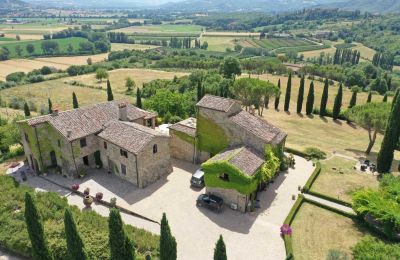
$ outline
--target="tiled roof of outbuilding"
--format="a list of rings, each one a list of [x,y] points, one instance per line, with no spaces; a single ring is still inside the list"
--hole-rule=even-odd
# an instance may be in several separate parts
[[[169,129],[184,133],[192,137],[195,137],[196,135],[196,118],[189,118],[177,123],[170,126],[169,125]]]
[[[224,112],[228,112],[231,107],[236,103],[240,103],[241,102],[232,99],[224,98],[216,96],[209,95],[205,95],[196,105],[196,106],[210,109]]]

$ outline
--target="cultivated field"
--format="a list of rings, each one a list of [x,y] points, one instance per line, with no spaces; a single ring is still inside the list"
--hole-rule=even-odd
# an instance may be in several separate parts
[[[327,256],[330,250],[337,250],[346,253],[349,259],[352,259],[351,250],[352,247],[365,236],[365,232],[356,226],[355,222],[349,218],[340,215],[319,207],[312,205],[308,203],[304,203],[297,214],[293,223],[292,222],[293,235],[292,233],[293,249],[295,259],[303,260],[318,259],[328,259]]]
[[[357,45],[351,49],[360,51],[361,57],[362,59],[372,61],[373,57],[376,52],[376,51],[368,47],[367,47],[360,43],[354,43]]]
[[[115,32],[122,32],[128,34],[150,34],[152,35],[157,34],[164,35],[162,34],[173,35],[178,35],[176,36],[183,35],[198,35],[200,34],[202,30],[202,26],[192,25],[180,25],[166,24],[162,24],[160,25],[154,25],[136,26],[132,26],[130,27],[113,30]]]
[[[213,51],[225,52],[227,48],[231,48],[233,50],[235,46],[235,43],[239,41],[240,38],[235,37],[231,37],[225,36],[227,37],[209,36],[205,36],[203,35],[200,40],[201,40],[201,43],[206,42],[208,43],[208,49],[206,50]]]
[[[7,75],[14,72],[23,72],[27,73],[35,69],[39,69],[45,66],[53,67],[57,69],[63,70],[67,69],[70,65],[83,65],[87,64],[87,59],[90,57],[93,63],[103,61],[108,58],[108,54],[98,54],[96,55],[85,56],[63,57],[51,57],[32,59],[17,59],[2,61],[0,61],[0,80],[4,81]]]
[[[15,119],[13,118],[24,116],[24,111],[20,110],[17,110],[9,108],[4,107],[0,107],[0,118],[11,120]],[[32,116],[35,116],[36,114],[35,112],[31,112]]]
[[[111,46],[111,51],[121,51],[126,49],[129,50],[141,50],[139,51],[153,49],[160,47],[158,46],[152,45],[136,44],[132,44],[116,43],[112,43]]]
[[[203,36],[212,37],[212,36],[217,37],[254,37],[258,38],[260,35],[260,33],[248,32],[226,32],[228,31],[220,32],[207,31],[202,34]]]
[[[352,193],[357,190],[363,188],[378,188],[379,184],[377,177],[371,174],[352,169],[358,163],[352,160],[343,158],[338,156],[336,156],[321,162],[322,166],[322,171],[312,186],[311,190],[335,198],[351,203]]]
[[[117,70],[109,71],[109,79],[112,85],[113,91],[116,93],[124,94],[126,92],[125,81],[127,77],[131,77],[135,82],[137,87],[142,87],[143,83],[146,83],[156,79],[173,79],[174,76],[181,77],[189,74],[188,73],[176,72],[171,72],[155,70],[139,69],[119,69]],[[106,89],[106,81],[101,82],[95,78],[95,74],[87,74],[74,77],[69,77],[64,79],[64,82],[70,83],[74,81],[91,87]]]

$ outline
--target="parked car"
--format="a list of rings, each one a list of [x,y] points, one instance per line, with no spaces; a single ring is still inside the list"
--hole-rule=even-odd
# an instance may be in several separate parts
[[[223,203],[223,199],[219,197],[214,195],[202,194],[197,198],[197,202],[196,205],[200,207],[206,207],[212,210],[217,210],[215,211],[220,212],[222,211]]]
[[[191,181],[190,179],[191,186],[194,186],[199,188],[203,188],[205,186],[204,179],[204,171],[202,169],[198,169],[192,176]]]

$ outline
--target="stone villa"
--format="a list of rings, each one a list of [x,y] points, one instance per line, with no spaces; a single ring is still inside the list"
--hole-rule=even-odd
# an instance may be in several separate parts
[[[19,126],[27,159],[30,166],[34,171],[43,173],[56,172],[68,177],[77,177],[86,174],[88,169],[102,166],[107,170],[132,183],[139,187],[145,187],[154,182],[162,176],[172,172],[169,144],[169,136],[154,129],[156,114],[142,110],[131,105],[125,100],[97,104],[64,112],[54,110],[52,114],[38,117],[19,122]]]

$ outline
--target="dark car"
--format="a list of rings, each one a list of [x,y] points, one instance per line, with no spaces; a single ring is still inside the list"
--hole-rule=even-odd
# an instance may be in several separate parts
[[[197,203],[196,205],[200,207],[206,207],[213,210],[217,210],[215,211],[220,212],[222,211],[223,203],[223,199],[219,197],[214,195],[202,194],[197,198]]]
[[[204,179],[204,173],[202,169],[198,169],[192,176],[191,181],[190,179],[191,186],[197,187],[199,188],[203,188],[205,186]]]

